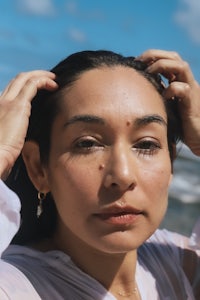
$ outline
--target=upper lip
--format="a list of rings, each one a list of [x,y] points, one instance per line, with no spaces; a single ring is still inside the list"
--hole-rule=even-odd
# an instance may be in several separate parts
[[[120,207],[117,205],[112,205],[112,206],[105,208],[102,209],[97,213],[94,215],[109,215],[126,214],[141,214],[142,212],[142,210],[137,209],[132,206],[128,205],[122,206],[124,207]]]

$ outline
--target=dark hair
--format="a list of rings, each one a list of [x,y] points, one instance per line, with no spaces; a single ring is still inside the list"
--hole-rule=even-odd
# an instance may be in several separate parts
[[[107,67],[122,66],[132,68],[136,70],[149,81],[150,81],[161,96],[164,88],[161,78],[158,74],[154,75],[150,74],[146,71],[146,65],[132,57],[125,57],[110,51],[98,50],[100,51],[83,51],[71,55],[62,61],[51,70],[56,74],[56,80],[59,86],[58,90],[51,92],[44,90],[38,92],[32,103],[32,110],[26,140],[33,140],[37,142],[40,150],[41,160],[44,165],[48,163],[51,140],[51,131],[54,120],[61,108],[61,101],[64,91],[74,83],[80,76],[85,71],[97,68]],[[54,201],[49,193],[43,204],[43,212],[38,219],[36,215],[37,205],[37,192],[30,180],[27,174],[25,166],[21,155],[16,162],[10,175],[7,180],[7,185],[19,195],[22,205],[21,215],[22,219],[21,227],[11,243],[24,244],[46,237],[50,237],[56,228],[57,213]],[[168,117],[168,142],[170,155],[172,160],[173,154],[173,146],[181,136],[180,122],[176,106],[176,101],[165,101],[163,98]]]

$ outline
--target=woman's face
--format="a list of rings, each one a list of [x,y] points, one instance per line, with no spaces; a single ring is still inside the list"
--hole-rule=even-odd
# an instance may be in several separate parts
[[[154,232],[159,225],[166,211],[169,184],[171,179],[171,167],[167,139],[167,119],[163,103],[160,96],[151,84],[133,69],[126,67],[114,67],[112,68],[104,68],[87,71],[65,93],[62,104],[62,111],[57,117],[53,126],[51,147],[49,163],[46,172],[50,190],[55,200],[59,217],[56,235],[70,247],[76,249],[82,244],[107,253],[120,253],[129,251],[138,247]]]

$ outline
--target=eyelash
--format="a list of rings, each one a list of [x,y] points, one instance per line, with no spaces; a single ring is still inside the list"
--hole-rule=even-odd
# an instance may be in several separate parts
[[[141,141],[135,145],[134,146],[134,150],[138,152],[138,155],[149,156],[156,154],[159,149],[161,149],[161,148],[160,144],[154,141],[150,140],[144,140],[142,141]]]
[[[138,156],[141,155],[146,156],[150,156],[156,154],[159,149],[161,149],[161,147],[159,143],[151,140],[144,140],[140,141],[134,145],[133,146],[133,150],[137,152]],[[84,154],[90,153],[101,148],[101,149],[105,147],[105,146],[97,141],[92,139],[93,138],[85,138],[75,142],[74,145],[75,152],[82,153],[86,153]]]
[[[104,146],[95,140],[94,140],[91,138],[87,138],[79,140],[76,142],[75,143],[74,147],[77,152],[83,152],[88,153],[94,151],[96,150],[94,149],[101,147],[99,148],[103,148]]]

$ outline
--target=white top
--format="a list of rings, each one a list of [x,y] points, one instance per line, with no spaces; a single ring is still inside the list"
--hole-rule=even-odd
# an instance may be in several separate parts
[[[25,299],[34,300],[62,300],[66,299],[73,300],[116,300],[116,298],[110,293],[97,281],[79,269],[65,253],[58,251],[50,251],[45,253],[31,249],[27,247],[12,245],[7,248],[2,255],[0,262],[0,300],[21,300]],[[182,260],[186,239],[180,235],[164,230],[157,230],[155,234],[143,245],[138,250],[138,260],[136,270],[136,279],[142,300],[195,300],[192,289],[200,285],[200,259],[195,261],[196,267],[196,274],[191,286],[185,275],[182,266]],[[5,249],[5,239],[2,234],[7,235],[7,243],[9,243],[19,226],[19,216],[16,218],[19,213],[19,200],[1,181],[0,186],[0,208],[4,207],[0,214],[4,217],[4,223],[1,222],[0,249],[0,253]],[[8,218],[7,213],[13,211],[14,219]],[[198,256],[200,256],[200,250],[194,250]],[[10,223],[12,230],[8,230]],[[14,202],[16,205],[9,206]],[[4,210],[8,205],[9,209]]]
[[[20,222],[20,214],[19,214],[21,206],[20,207],[20,202],[16,194],[6,187],[4,183],[0,180],[0,257],[2,252],[6,247],[7,247],[18,230]]]

